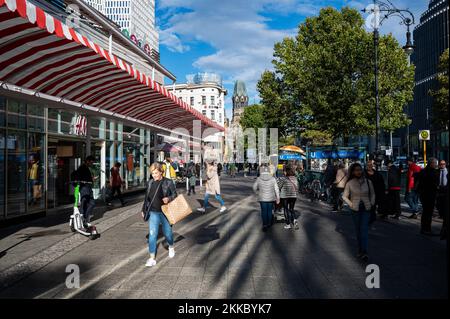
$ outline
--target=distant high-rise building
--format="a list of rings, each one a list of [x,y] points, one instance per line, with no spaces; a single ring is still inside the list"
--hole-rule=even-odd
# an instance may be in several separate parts
[[[412,123],[409,127],[410,141],[410,152],[416,152],[422,155],[421,148],[418,137],[418,131],[430,129],[432,130],[431,140],[429,144],[429,151],[428,156],[432,155],[442,158],[446,158],[448,153],[448,131],[443,131],[438,128],[433,127],[432,115],[433,98],[430,96],[429,91],[437,88],[438,84],[437,79],[439,59],[442,54],[449,46],[449,22],[448,18],[449,10],[449,0],[431,0],[426,11],[421,15],[419,24],[415,27],[413,35],[415,48],[414,52],[411,56],[411,63],[415,65],[415,78],[414,99],[408,108],[408,115],[412,119]]]
[[[121,27],[122,31],[131,37],[133,34],[137,41],[141,41],[143,45],[148,44],[155,53],[159,52],[159,35],[156,28],[155,11],[155,0],[141,0],[137,1],[125,0],[83,0],[83,1],[97,10]]]
[[[233,103],[233,107],[232,124],[239,124],[240,120],[241,117],[244,111],[244,108],[248,106],[249,102],[249,98],[247,92],[245,83],[243,81],[237,80],[235,83],[233,96],[232,99]]]

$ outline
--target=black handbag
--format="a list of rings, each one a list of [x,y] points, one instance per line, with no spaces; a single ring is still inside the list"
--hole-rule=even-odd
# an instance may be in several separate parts
[[[150,210],[153,203],[157,194],[158,194],[158,191],[161,185],[162,181],[161,181],[158,186],[152,199],[149,205],[144,205],[144,221],[148,221],[150,217]],[[150,190],[151,185],[148,189],[145,200],[147,202],[148,193]]]

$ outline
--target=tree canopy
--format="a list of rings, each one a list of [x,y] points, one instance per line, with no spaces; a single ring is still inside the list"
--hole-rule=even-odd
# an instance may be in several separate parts
[[[266,122],[270,125],[275,123],[286,134],[299,132],[300,128],[313,131],[319,131],[334,138],[362,135],[371,135],[375,134],[374,47],[372,34],[364,30],[364,20],[357,10],[345,7],[339,11],[333,8],[323,8],[318,16],[307,18],[304,23],[300,24],[296,38],[286,38],[281,42],[275,44],[273,61],[274,71],[264,71],[258,84],[261,101],[267,110]],[[403,111],[404,107],[413,98],[414,67],[408,65],[405,53],[402,48],[392,35],[379,36],[378,58],[379,79],[380,127],[392,131],[408,124],[409,120]]]

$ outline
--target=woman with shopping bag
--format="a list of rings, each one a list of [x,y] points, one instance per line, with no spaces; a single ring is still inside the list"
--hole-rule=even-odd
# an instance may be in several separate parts
[[[146,263],[147,268],[156,265],[156,253],[158,233],[160,224],[162,224],[163,232],[169,246],[169,257],[172,258],[175,256],[173,232],[171,224],[163,212],[163,206],[175,200],[177,196],[176,188],[172,180],[163,177],[164,171],[162,165],[158,163],[155,163],[150,166],[150,171],[153,178],[148,185],[141,213],[143,219],[149,223],[149,238],[148,242],[149,246],[150,257]]]

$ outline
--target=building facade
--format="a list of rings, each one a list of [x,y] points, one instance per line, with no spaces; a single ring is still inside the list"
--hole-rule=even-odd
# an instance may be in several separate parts
[[[198,74],[187,76],[187,83],[167,86],[167,89],[172,92],[184,102],[193,107],[207,117],[221,126],[225,126],[225,96],[227,95],[227,91],[223,86],[221,78],[219,75],[212,73],[198,73]],[[219,151],[214,155],[219,162],[223,162],[224,137],[224,133],[217,133],[206,138],[204,141],[206,143],[215,150]]]
[[[125,0],[83,0],[88,4],[107,17],[121,27],[122,31],[127,33],[131,36],[135,36],[138,41],[142,41],[143,45],[148,44],[151,48],[157,52],[159,52],[159,35],[156,28],[155,9],[155,0],[141,0],[137,1]]]
[[[212,127],[224,130],[216,123],[211,121],[176,98],[150,76],[152,70],[158,69],[172,80],[176,80],[170,72],[150,58],[126,38],[120,39],[121,33],[105,16],[90,15],[89,19],[103,28],[93,27],[84,21],[75,28],[64,23],[70,13],[48,1],[33,1],[33,5],[26,0],[0,2],[0,30],[8,28],[9,32],[0,33],[0,132],[0,222],[35,213],[45,213],[47,210],[73,204],[74,198],[70,175],[88,155],[94,155],[96,162],[92,170],[93,175],[98,177],[93,184],[94,198],[101,198],[105,193],[110,176],[110,169],[116,161],[122,164],[121,176],[125,183],[125,191],[144,189],[150,177],[149,164],[157,160],[156,144],[161,142],[161,134],[170,136],[175,132],[180,137],[201,143],[193,137],[193,121],[201,121],[203,130]],[[109,34],[116,32],[113,49],[108,44]],[[25,3],[27,10],[19,13],[18,8]],[[84,10],[83,15],[90,14]]]
[[[448,142],[449,138],[448,131],[442,130],[433,125],[433,111],[432,113],[433,99],[428,92],[438,87],[437,79],[439,59],[442,54],[449,46],[449,23],[448,19],[449,9],[449,0],[431,0],[426,11],[420,16],[420,22],[415,28],[413,34],[415,48],[414,52],[411,56],[411,63],[415,65],[415,79],[414,98],[412,103],[407,107],[408,115],[412,119],[412,123],[409,127],[410,153],[423,157],[422,147],[419,142],[418,133],[419,130],[432,130],[431,139],[427,146],[427,152],[428,156],[436,156],[440,158],[448,159]]]
[[[243,81],[237,80],[234,86],[234,90],[232,99],[233,103],[232,117],[232,121],[231,125],[234,126],[234,125],[238,125],[240,121],[240,119],[244,111],[244,108],[248,106],[249,102],[249,98],[247,92],[245,83]]]

